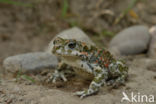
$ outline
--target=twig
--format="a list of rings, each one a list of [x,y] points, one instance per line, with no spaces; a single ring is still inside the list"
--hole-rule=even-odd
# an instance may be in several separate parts
[[[118,24],[121,20],[121,19],[125,17],[125,16],[136,4],[138,0],[131,0],[133,1],[129,4],[128,8],[127,8],[119,15],[120,16],[116,18],[114,24]]]

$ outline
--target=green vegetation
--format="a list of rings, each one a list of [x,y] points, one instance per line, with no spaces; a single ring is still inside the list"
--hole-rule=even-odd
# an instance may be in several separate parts
[[[15,5],[28,7],[33,7],[33,5],[31,4],[26,4],[22,2],[20,2],[9,0],[0,0],[0,3],[10,4]]]
[[[78,26],[79,25],[77,21],[70,21],[68,22],[70,26],[71,27]]]
[[[104,36],[112,37],[116,34],[108,30],[104,30],[100,33]]]
[[[31,77],[27,75],[21,75],[21,78],[25,80],[31,81],[31,82],[35,83],[35,80]]]
[[[23,72],[18,71],[20,72],[17,72],[16,78],[17,80],[24,79],[22,80],[32,81],[30,82],[35,83],[35,80],[31,77],[27,75],[22,73]]]
[[[64,0],[63,2],[62,11],[62,16],[64,19],[67,15],[68,9],[69,9],[69,5],[68,0]]]

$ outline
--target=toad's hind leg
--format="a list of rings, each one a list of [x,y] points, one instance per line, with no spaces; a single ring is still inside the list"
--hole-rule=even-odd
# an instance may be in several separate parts
[[[127,80],[128,74],[128,67],[121,61],[117,61],[117,67],[118,65],[117,70],[119,73],[119,75],[117,79],[116,79],[114,84],[115,86],[124,85],[126,80]]]
[[[117,61],[115,65],[114,66],[116,67],[112,68],[114,71],[111,71],[116,75],[118,76],[116,77],[115,78],[108,81],[107,84],[108,85],[112,85],[114,87],[118,87],[120,85],[124,85],[126,80],[128,76],[128,67],[120,61]]]
[[[89,87],[90,88],[84,91],[79,91],[75,93],[77,95],[81,97],[79,98],[83,98],[90,95],[97,93],[101,87],[102,86],[106,83],[107,77],[108,75],[107,74],[109,73],[104,70],[95,70],[96,72],[95,71],[95,76]]]
[[[109,80],[108,82],[107,80],[107,85],[110,86],[114,87],[115,88],[121,85],[124,85],[127,78],[127,75],[120,75],[122,76],[118,76],[117,78]]]

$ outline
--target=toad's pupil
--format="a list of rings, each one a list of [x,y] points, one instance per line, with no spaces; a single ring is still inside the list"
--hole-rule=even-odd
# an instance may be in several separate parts
[[[68,46],[70,49],[74,49],[76,47],[76,43],[69,43]]]

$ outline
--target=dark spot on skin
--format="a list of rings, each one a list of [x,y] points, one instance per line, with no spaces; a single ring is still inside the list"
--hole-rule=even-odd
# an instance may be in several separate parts
[[[87,64],[91,70],[95,69],[89,64]]]
[[[81,64],[81,67],[83,67],[83,64]]]

